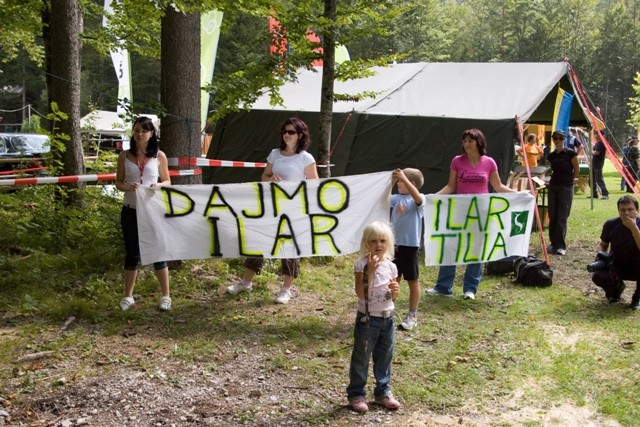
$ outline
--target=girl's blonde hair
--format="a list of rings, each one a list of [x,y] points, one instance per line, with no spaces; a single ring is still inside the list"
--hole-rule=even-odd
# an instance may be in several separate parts
[[[387,223],[377,221],[367,225],[363,231],[360,248],[361,255],[366,256],[369,252],[368,242],[375,239],[384,239],[387,243],[387,247],[384,256],[391,260],[394,256],[394,249],[395,243],[393,231]]]

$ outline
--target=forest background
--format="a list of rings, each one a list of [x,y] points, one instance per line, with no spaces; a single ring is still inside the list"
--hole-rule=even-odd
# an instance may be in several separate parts
[[[349,16],[339,23],[339,41],[346,45],[352,59],[367,64],[386,57],[405,62],[429,61],[434,62],[556,62],[568,58],[580,77],[589,98],[600,110],[613,136],[621,140],[635,130],[626,123],[632,116],[628,105],[629,99],[637,95],[633,88],[640,56],[640,2],[625,0],[474,0],[468,1],[430,0],[370,1],[371,7],[360,9],[360,15]],[[214,2],[225,12],[216,63],[210,110],[217,110],[238,102],[244,91],[255,93],[266,80],[259,74],[273,72],[274,62],[269,50],[268,16],[272,11],[264,2],[256,1]],[[17,2],[2,0],[3,10],[0,14],[0,40],[2,65],[0,75],[0,105],[3,110],[15,110],[29,103],[39,112],[48,113],[48,100],[42,51],[36,49],[42,38],[38,33],[42,1]],[[131,52],[133,97],[138,111],[160,111],[160,10],[145,1],[127,0],[115,12],[125,11],[116,31]],[[80,1],[80,7],[84,20],[81,36],[81,111],[83,115],[94,109],[114,110],[117,102],[117,81],[111,60],[107,54],[109,43],[114,43],[114,34],[106,36],[101,28],[102,1]],[[300,27],[315,28],[321,27],[322,2],[305,0],[296,2],[269,2],[279,6],[284,20],[301,21]],[[4,123],[21,122],[20,116],[4,113]],[[358,6],[356,1],[348,1],[341,4]],[[24,34],[32,34],[32,47]],[[296,61],[292,52],[291,60],[294,65],[304,64]],[[294,43],[293,49],[305,47]],[[378,28],[374,31],[361,31],[368,28]]]

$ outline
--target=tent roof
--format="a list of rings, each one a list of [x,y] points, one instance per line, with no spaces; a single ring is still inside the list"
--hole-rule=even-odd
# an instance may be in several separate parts
[[[124,127],[122,119],[118,117],[118,113],[112,111],[98,110],[90,113],[81,118],[81,127],[86,128],[90,127],[98,131],[107,130],[111,130],[124,131]]]
[[[93,129],[97,132],[106,133],[121,133],[126,131],[123,121],[118,115],[119,113],[113,111],[97,110],[88,114],[81,118],[81,125],[82,129],[89,128]],[[159,127],[159,120],[157,116],[152,114],[140,114],[140,116],[145,116],[150,118],[156,127]]]
[[[334,87],[335,93],[353,95],[367,91],[377,92],[377,96],[359,101],[334,102],[334,113],[355,111],[383,115],[401,115],[489,120],[514,119],[516,115],[526,122],[550,93],[555,94],[559,82],[564,78],[564,86],[572,87],[568,75],[569,66],[566,62],[550,63],[422,63],[393,64],[387,67],[374,67],[375,76],[343,82],[336,81]],[[304,112],[316,112],[320,110],[321,71],[304,69],[296,75],[297,81],[285,83],[280,93],[284,101],[283,106],[271,106],[268,94],[263,95],[252,105],[251,109],[268,110],[284,110]],[[585,122],[587,117],[581,107],[582,113]]]

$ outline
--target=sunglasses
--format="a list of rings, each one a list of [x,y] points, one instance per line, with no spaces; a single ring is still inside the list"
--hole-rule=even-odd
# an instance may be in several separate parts
[[[282,134],[285,135],[285,134],[292,135],[296,135],[298,132],[294,130],[282,130]]]
[[[552,137],[552,140],[556,141],[557,140],[563,140],[566,138],[560,137]]]

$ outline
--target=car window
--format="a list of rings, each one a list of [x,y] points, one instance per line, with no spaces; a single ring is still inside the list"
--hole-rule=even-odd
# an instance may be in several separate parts
[[[35,151],[41,152],[48,151],[49,145],[49,140],[47,136],[41,135],[31,135],[23,137],[23,141],[28,148]]]
[[[26,138],[21,136],[11,137],[11,145],[15,151],[25,151],[28,149],[28,145],[26,143]]]
[[[47,135],[33,134],[0,134],[0,155],[15,157],[16,155],[21,156],[39,156],[50,151],[49,139]]]

